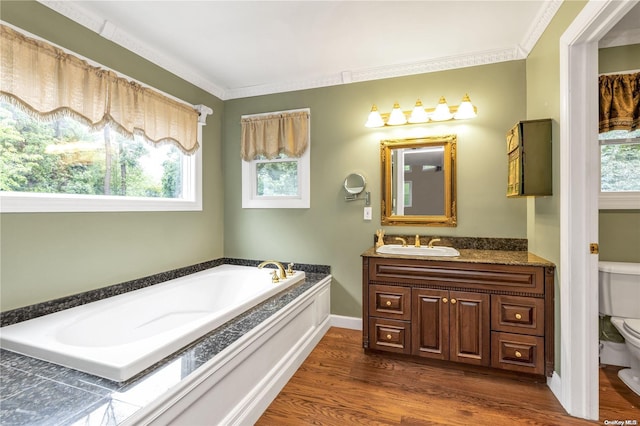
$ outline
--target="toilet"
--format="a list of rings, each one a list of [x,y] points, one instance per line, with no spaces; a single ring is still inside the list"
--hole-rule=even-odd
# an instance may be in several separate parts
[[[618,375],[623,382],[638,395],[640,395],[640,263],[613,262],[601,261],[599,265],[599,310],[601,315],[611,315],[611,322],[624,338],[630,367],[619,371]]]

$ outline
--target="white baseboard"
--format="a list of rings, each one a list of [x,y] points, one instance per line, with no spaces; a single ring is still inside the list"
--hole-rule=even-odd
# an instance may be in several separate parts
[[[362,330],[362,319],[357,317],[350,317],[338,315],[334,315],[332,314],[330,318],[330,322],[331,326],[336,327],[357,330]]]
[[[561,402],[562,392],[562,380],[555,370],[551,377],[547,378],[547,385],[550,389],[558,401]]]

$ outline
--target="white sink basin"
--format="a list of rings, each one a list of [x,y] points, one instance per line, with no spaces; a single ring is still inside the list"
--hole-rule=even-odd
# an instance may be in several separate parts
[[[427,247],[429,246],[416,247],[412,246],[392,245],[384,245],[376,249],[376,253],[385,254],[410,255],[421,256],[448,257],[460,256],[459,251],[451,247],[441,246]]]

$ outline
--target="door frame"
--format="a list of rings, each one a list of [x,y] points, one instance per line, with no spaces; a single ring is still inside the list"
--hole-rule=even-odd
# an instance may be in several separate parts
[[[598,256],[590,253],[588,244],[598,242],[599,151],[597,139],[598,103],[598,42],[638,1],[598,1],[590,0],[560,38],[560,266],[559,270],[560,282],[561,356],[560,385],[554,392],[569,415],[595,420],[599,419],[598,362]]]

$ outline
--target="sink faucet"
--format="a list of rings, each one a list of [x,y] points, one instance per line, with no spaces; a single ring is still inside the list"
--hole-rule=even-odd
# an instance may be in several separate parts
[[[395,240],[397,240],[401,241],[403,247],[406,247],[407,245],[406,239],[405,239],[401,237],[396,237]]]
[[[435,238],[431,239],[428,243],[428,247],[430,248],[433,248],[433,244],[436,242],[440,242],[442,240],[439,238]]]
[[[420,236],[417,234],[416,233],[415,240],[414,247],[419,248],[421,245],[420,240]]]
[[[280,275],[279,278],[282,279],[286,279],[286,273],[284,268],[282,264],[281,263],[274,260],[268,260],[259,264],[258,267],[260,269],[267,265],[273,265],[277,267],[279,271]]]

